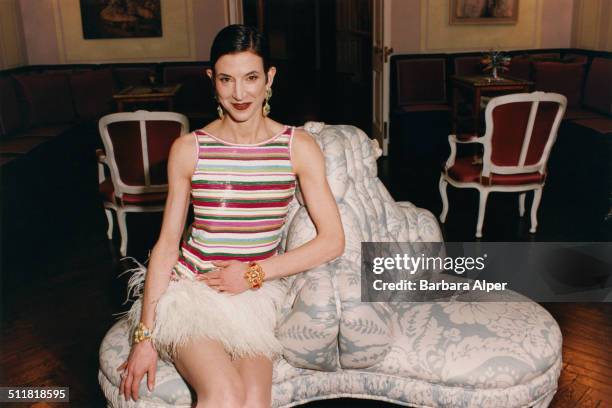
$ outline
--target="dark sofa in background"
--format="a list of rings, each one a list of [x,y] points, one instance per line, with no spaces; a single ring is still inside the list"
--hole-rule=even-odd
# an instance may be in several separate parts
[[[535,90],[560,93],[568,97],[568,106],[565,121],[579,121],[580,125],[601,133],[609,133],[612,129],[612,53],[570,49],[560,50],[532,50],[507,52],[512,58],[509,70],[504,75],[533,81]],[[390,142],[401,144],[403,138],[409,137],[411,124],[418,122],[417,113],[430,112],[438,112],[433,118],[432,123],[449,123],[453,88],[451,82],[451,75],[474,75],[483,74],[480,63],[481,53],[459,53],[457,54],[417,54],[395,55],[391,57],[391,101],[390,105],[392,133],[396,138]]]
[[[34,236],[41,241],[35,245],[39,256],[43,252],[56,252],[62,249],[53,247],[53,237],[59,234],[70,235],[90,220],[78,218],[82,214],[89,214],[97,210],[85,211],[82,206],[97,202],[97,175],[95,151],[101,145],[96,124],[99,118],[116,110],[113,94],[128,86],[149,84],[151,75],[159,82],[183,84],[175,102],[175,109],[189,117],[192,129],[203,126],[216,115],[210,80],[205,76],[206,62],[186,62],[181,63],[48,66],[29,66],[0,72],[0,192],[2,196],[1,219],[2,270],[15,272],[2,274],[3,284],[8,287],[28,278],[17,269],[26,268],[32,257],[28,244]],[[127,109],[165,109],[157,105],[131,106]]]

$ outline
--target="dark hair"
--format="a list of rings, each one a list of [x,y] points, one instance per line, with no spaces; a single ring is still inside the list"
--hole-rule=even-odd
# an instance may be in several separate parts
[[[227,26],[217,33],[211,48],[210,59],[211,66],[213,70],[218,59],[227,54],[249,51],[261,57],[263,61],[264,71],[266,75],[270,66],[268,45],[263,35],[256,29],[249,26],[237,24]]]

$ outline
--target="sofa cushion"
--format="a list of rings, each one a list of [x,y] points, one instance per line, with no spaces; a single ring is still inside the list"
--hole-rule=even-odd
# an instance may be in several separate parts
[[[116,89],[111,69],[105,69],[79,72],[73,74],[70,78],[70,83],[75,105],[77,115],[82,119],[88,120],[97,119],[104,115],[112,112],[114,107],[113,95]]]
[[[587,77],[584,93],[584,105],[588,107],[612,116],[612,81],[610,81],[610,75],[612,71],[612,59],[600,58],[594,58],[591,64]]]
[[[73,128],[73,125],[69,124],[55,124],[53,125],[46,125],[29,128],[19,132],[14,135],[15,138],[32,137],[36,137],[53,138],[62,134]]]
[[[588,61],[588,56],[580,54],[565,54],[563,58],[564,63],[565,62],[582,63],[586,64]]]
[[[0,138],[12,134],[20,128],[22,124],[22,117],[20,109],[19,101],[15,86],[16,86],[15,81],[9,77],[0,78]]]
[[[155,74],[155,68],[152,64],[151,66],[128,67],[124,66],[117,66],[113,68],[113,73],[118,82],[120,90],[129,86],[148,85],[150,76]]]
[[[571,108],[566,110],[564,116],[564,120],[584,119],[597,118],[604,117],[604,116],[594,111],[586,109],[578,108]]]
[[[21,88],[27,114],[26,126],[30,127],[47,124],[65,123],[73,121],[76,117],[73,105],[71,91],[67,75],[61,74],[51,73],[47,74],[23,75],[14,76]]]
[[[200,115],[198,116],[211,117],[215,114],[216,105],[214,98],[211,81],[205,73],[205,70],[210,67],[206,64],[199,64],[195,65],[173,65],[164,67],[163,75],[165,84],[182,84],[181,90],[177,96],[176,106],[177,110],[189,116]]]
[[[447,103],[446,78],[446,62],[444,58],[421,58],[417,59],[404,59],[396,61],[396,85],[397,105],[418,104]]]
[[[483,71],[482,56],[463,56],[454,58],[454,65],[455,75],[468,76],[475,75],[481,75]]]
[[[512,57],[509,67],[508,71],[506,71],[505,75],[516,78],[520,79],[529,80],[531,79],[531,59],[526,55],[519,55]]]
[[[574,123],[588,128],[598,133],[605,134],[612,134],[612,118],[590,118],[586,119],[575,120]]]
[[[580,106],[582,95],[582,87],[585,65],[581,63],[540,62],[533,63],[535,87],[537,91],[555,92],[566,96],[568,102],[567,107],[576,107]]]
[[[42,137],[19,137],[17,138],[12,138],[7,140],[3,140],[0,144],[0,154],[26,154],[33,150],[47,141],[49,139]]]

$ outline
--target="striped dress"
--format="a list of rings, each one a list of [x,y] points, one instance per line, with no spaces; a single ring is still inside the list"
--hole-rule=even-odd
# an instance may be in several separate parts
[[[294,196],[296,185],[296,177],[291,164],[291,143],[294,131],[293,127],[285,126],[282,131],[269,139],[257,144],[235,144],[223,141],[202,130],[194,131],[198,146],[198,162],[191,181],[193,207],[195,216],[190,235],[182,241],[179,259],[173,270],[173,279],[208,272],[214,268],[211,261],[218,260],[236,260],[244,262],[263,260],[278,253],[282,230],[288,211],[288,206]]]

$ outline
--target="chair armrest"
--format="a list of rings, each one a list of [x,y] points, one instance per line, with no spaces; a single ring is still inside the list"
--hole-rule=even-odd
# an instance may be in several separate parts
[[[105,152],[101,149],[96,149],[96,157],[98,164],[98,175],[99,183],[100,183],[104,182],[106,178],[104,170],[104,164],[108,165],[107,164],[107,158]]]
[[[277,325],[276,334],[284,349],[283,356],[293,367],[312,369],[323,371],[335,371],[338,367],[338,347],[339,317],[334,290],[329,270],[324,265],[296,275],[289,288],[285,303],[281,308],[281,316]]]
[[[458,135],[450,134],[448,137],[450,148],[450,153],[449,157],[446,162],[444,168],[446,170],[453,166],[455,162],[457,150],[457,143],[461,144],[476,143],[482,143],[481,137],[475,134],[462,134]]]
[[[452,137],[456,143],[481,143],[480,139],[479,141],[480,136],[476,134],[460,134],[454,135],[450,134],[448,138]]]

